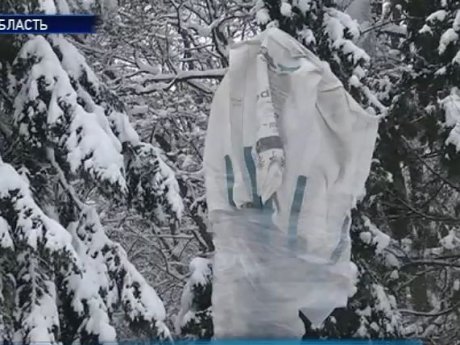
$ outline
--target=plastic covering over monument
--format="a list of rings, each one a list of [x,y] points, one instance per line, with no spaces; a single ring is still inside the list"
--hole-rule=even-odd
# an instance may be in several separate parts
[[[378,117],[367,113],[354,101],[331,71],[328,65],[283,31],[271,27],[252,39],[235,44],[230,51],[230,68],[214,96],[208,128],[204,161],[210,224],[216,247],[214,267],[213,306],[215,338],[242,337],[301,337],[304,331],[299,310],[315,325],[320,325],[335,308],[346,307],[348,297],[354,294],[355,265],[350,261],[350,212],[363,190],[369,171],[378,129]]]

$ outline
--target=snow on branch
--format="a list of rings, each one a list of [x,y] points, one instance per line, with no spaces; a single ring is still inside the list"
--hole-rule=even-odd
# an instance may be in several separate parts
[[[331,65],[331,69],[344,84],[358,102],[368,107],[372,107],[372,111],[381,114],[385,113],[386,109],[370,91],[366,85],[367,81],[367,71],[370,61],[369,55],[358,46],[357,42],[361,34],[359,23],[347,14],[334,7],[334,2],[322,1],[309,1],[287,2],[276,0],[259,0],[254,7],[258,23],[264,28],[274,25],[295,37],[320,58],[325,60]]]
[[[154,198],[159,200],[158,204],[164,206],[164,219],[170,217],[175,221],[179,220],[182,214],[183,207],[178,185],[173,172],[161,158],[155,148],[150,149],[150,166],[143,164],[145,171],[155,171],[156,175],[149,175],[150,187],[142,189],[143,195],[136,195],[133,191],[141,191],[133,182],[133,169],[125,167],[125,160],[133,161],[132,156],[144,151],[149,144],[143,143],[130,123],[123,105],[98,79],[77,49],[62,37],[46,39],[39,36],[27,42],[21,50],[13,65],[13,77],[15,84],[11,91],[14,98],[16,131],[30,150],[40,152],[44,150],[43,144],[52,145],[56,158],[69,180],[81,176],[97,185],[102,192],[119,197],[129,193],[133,205],[142,205],[134,199],[138,196],[145,200],[145,191],[149,190]],[[156,187],[161,179],[163,195]],[[130,180],[131,191],[127,189],[127,180]]]
[[[127,168],[128,174],[128,184],[129,188],[128,201],[144,214],[149,214],[161,222],[166,221],[168,214],[174,214],[179,219],[183,211],[183,206],[182,199],[178,197],[178,186],[172,171],[159,157],[159,153],[151,144],[141,143],[131,150],[128,156]]]
[[[212,336],[211,317],[211,293],[212,271],[212,264],[210,260],[206,258],[196,257],[190,263],[190,271],[191,275],[184,288],[181,299],[181,309],[176,317],[175,324],[176,332],[184,336],[201,339],[209,338]]]
[[[19,53],[13,65],[13,74],[16,83],[15,87],[16,91],[14,104],[15,112],[14,118],[18,133],[22,139],[30,145],[32,149],[43,149],[43,143],[51,143],[54,147],[56,152],[65,163],[66,170],[70,175],[82,174],[93,180],[99,181],[104,187],[112,187],[124,193],[126,188],[124,176],[123,156],[121,154],[121,145],[111,131],[106,117],[99,113],[86,111],[77,101],[77,96],[70,79],[50,45],[41,35],[27,42]]]
[[[50,343],[79,341],[83,343],[116,342],[116,332],[110,317],[118,306],[122,306],[131,327],[151,338],[170,338],[169,330],[164,323],[165,313],[164,306],[154,290],[130,262],[122,247],[107,237],[95,210],[87,206],[74,189],[74,181],[83,181],[95,185],[104,193],[125,198],[139,211],[150,216],[153,221],[178,223],[183,211],[183,206],[174,172],[163,160],[158,149],[142,141],[130,123],[122,103],[98,79],[77,49],[62,37],[48,37],[36,36],[25,43],[12,65],[10,94],[14,100],[14,131],[27,154],[36,155],[37,161],[53,168],[61,185],[70,197],[70,202],[78,211],[80,220],[71,222],[68,231],[56,221],[46,216],[33,199],[26,178],[17,173],[10,165],[0,162],[0,243],[2,252],[14,250],[13,272],[6,272],[17,278],[17,293],[24,297],[15,299],[13,326],[9,325],[12,340],[28,343],[43,341]],[[0,328],[5,323],[0,319]]]
[[[457,87],[453,87],[450,94],[443,99],[439,100],[439,104],[443,109],[445,113],[445,126],[450,128],[449,134],[445,142],[446,145],[452,144],[455,148],[457,152],[460,151],[460,92]]]
[[[127,88],[132,90],[137,94],[147,94],[155,91],[168,89],[177,82],[188,82],[206,92],[210,92],[205,85],[197,84],[197,80],[208,79],[222,79],[227,71],[226,67],[225,68],[213,69],[201,71],[202,70],[179,71],[176,73],[160,74],[150,75],[142,79],[142,85],[137,84]]]
[[[227,70],[226,68],[219,68],[217,69],[213,69],[201,71],[200,70],[180,71],[174,74],[157,74],[151,77],[147,77],[144,81],[152,81],[156,82],[173,80],[180,81],[184,81],[190,79],[211,79],[215,78],[220,79],[224,76]]]
[[[111,323],[110,315],[118,304],[122,305],[131,326],[151,337],[169,338],[170,334],[164,323],[165,313],[163,304],[152,287],[146,281],[129,261],[125,252],[120,245],[110,240],[105,233],[95,210],[89,207],[84,208],[79,222],[70,224],[68,233],[60,224],[46,216],[33,200],[27,182],[8,164],[0,162],[0,174],[3,178],[0,182],[0,223],[1,249],[15,250],[17,271],[15,274],[17,282],[16,294],[23,296],[16,299],[15,323],[21,326],[16,329],[15,339],[26,343],[47,341],[52,344],[58,342],[59,318],[57,300],[60,292],[61,305],[65,305],[68,314],[72,314],[78,338],[82,341],[112,342],[116,341],[116,332]],[[55,281],[54,272],[58,272],[61,284],[57,285]],[[56,266],[66,261],[67,265]]]
[[[14,320],[14,340],[27,343],[37,342],[58,343],[57,335],[60,328],[53,269],[58,257],[62,268],[78,272],[79,266],[78,258],[72,246],[71,235],[58,223],[45,215],[33,199],[27,180],[23,177],[10,165],[0,161],[0,215],[1,252],[7,249],[14,251],[13,259],[14,264],[10,266],[14,271],[2,272],[2,274],[12,274],[16,281],[14,310],[11,315],[5,314],[2,318],[9,317]]]
[[[52,44],[57,53],[62,57],[61,62],[64,69],[69,75],[76,89],[79,101],[86,110],[107,119],[109,124],[108,128],[122,146],[122,153],[127,163],[124,167],[124,176],[128,186],[128,201],[142,213],[148,213],[153,217],[158,214],[163,216],[154,220],[162,222],[169,218],[174,222],[181,218],[183,210],[183,204],[179,191],[179,187],[173,171],[161,158],[159,150],[147,143],[143,143],[130,123],[124,107],[120,100],[105,87],[87,64],[84,58],[75,46],[63,38],[52,38]],[[147,201],[154,202],[156,207],[152,208],[142,202]],[[138,177],[142,175],[142,182]],[[163,207],[162,211],[157,207]]]
[[[102,295],[105,296],[105,303],[110,310],[120,302],[124,309],[126,317],[132,328],[144,333],[150,337],[159,337],[165,339],[170,337],[169,331],[164,323],[165,317],[165,310],[163,304],[154,290],[145,280],[133,265],[129,262],[126,253],[120,245],[110,240],[105,233],[95,209],[87,206],[83,211],[79,221],[73,230],[78,243],[79,251],[89,275],[88,285],[94,285],[90,290],[103,291]],[[87,327],[91,327],[93,323],[88,323]]]

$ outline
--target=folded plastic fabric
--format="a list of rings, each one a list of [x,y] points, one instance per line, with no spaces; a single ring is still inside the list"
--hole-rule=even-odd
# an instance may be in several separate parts
[[[304,329],[298,314],[299,310],[315,325],[320,325],[335,308],[346,306],[347,298],[354,293],[355,266],[350,262],[350,212],[363,189],[369,170],[377,133],[378,119],[364,111],[345,90],[328,66],[286,33],[272,27],[251,40],[236,44],[231,48],[229,71],[216,92],[212,105],[205,147],[204,162],[210,229],[214,232],[216,249],[214,266],[213,313],[216,338],[240,337],[261,338],[285,338],[302,336]]]
[[[269,212],[252,209],[248,209],[237,212],[217,212],[213,214],[213,228],[216,233],[216,259],[214,264],[215,278],[213,284],[213,304],[215,335],[222,339],[235,337],[256,338],[300,338],[304,332],[304,326],[297,313],[302,306],[308,306],[307,314],[311,319],[322,318],[322,310],[326,307],[334,307],[338,299],[342,303],[347,303],[341,291],[349,291],[351,287],[348,278],[354,268],[346,262],[334,265],[327,265],[311,262],[296,255],[285,235],[272,223]],[[297,243],[297,250],[301,252],[306,250],[305,243]]]

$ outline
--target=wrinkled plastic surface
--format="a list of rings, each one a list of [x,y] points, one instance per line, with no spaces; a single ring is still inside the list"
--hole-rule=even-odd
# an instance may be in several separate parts
[[[300,309],[315,327],[320,325],[335,308],[346,306],[347,298],[354,293],[355,266],[351,263],[350,212],[367,179],[379,121],[364,111],[344,89],[329,67],[287,34],[271,28],[251,41],[237,44],[230,50],[230,69],[214,95],[205,146],[204,161],[207,201],[210,219],[209,229],[213,232],[216,248],[213,275],[213,318],[216,338],[290,338],[302,336],[304,329],[298,313]]]
[[[215,212],[211,216],[216,248],[214,267],[216,274],[213,285],[213,312],[216,338],[220,339],[236,337],[259,338],[300,338],[304,333],[304,326],[298,315],[300,308],[312,323],[320,324],[327,315],[339,304],[346,305],[347,291],[353,290],[352,281],[355,267],[349,261],[339,262],[335,264],[316,262],[299,254],[307,252],[305,243],[298,241],[294,245],[285,234],[272,223],[270,211],[253,209]]]

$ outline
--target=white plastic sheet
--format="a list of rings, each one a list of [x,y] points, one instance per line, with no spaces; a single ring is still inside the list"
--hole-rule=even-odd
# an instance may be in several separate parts
[[[349,277],[353,268],[347,262],[333,265],[312,262],[298,256],[286,236],[275,226],[271,222],[271,218],[268,212],[252,209],[248,209],[237,212],[217,212],[213,214],[215,235],[216,253],[214,266],[215,276],[213,284],[213,307],[215,334],[217,338],[241,337],[246,338],[300,338],[304,332],[304,326],[298,315],[299,309],[305,307],[304,313],[314,322],[321,322],[324,316],[323,308],[334,309],[338,299],[345,305],[346,299],[342,292],[351,289]],[[298,241],[295,248],[300,252],[307,250],[305,244]]]
[[[214,234],[216,249],[214,266],[213,305],[215,338],[243,337],[268,338],[300,337],[305,329],[298,315],[299,309],[315,325],[320,325],[335,308],[344,307],[348,298],[354,291],[355,266],[350,262],[350,212],[368,174],[378,126],[377,118],[369,115],[348,95],[329,67],[287,34],[277,29],[269,29],[254,39],[237,44],[231,49],[229,71],[216,92],[212,106],[206,141],[204,160],[210,227]]]

